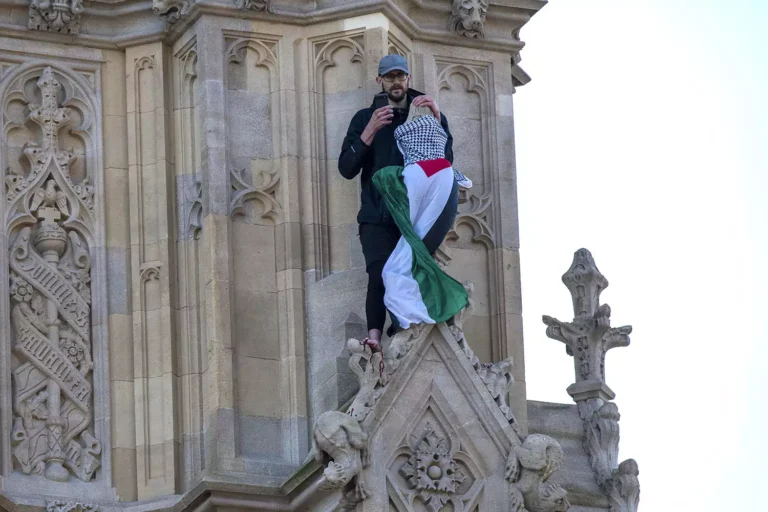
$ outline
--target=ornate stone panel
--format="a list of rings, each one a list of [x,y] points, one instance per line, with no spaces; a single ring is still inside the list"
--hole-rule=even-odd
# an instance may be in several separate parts
[[[504,277],[496,262],[493,211],[493,187],[495,172],[493,110],[494,87],[492,82],[493,68],[491,63],[480,63],[440,57],[436,59],[438,103],[448,118],[454,140],[454,165],[473,180],[473,188],[461,192],[459,211],[453,229],[446,237],[444,260],[451,261],[447,270],[459,280],[473,282],[475,286],[475,313],[467,322],[466,330],[470,339],[475,340],[473,348],[483,361],[499,360],[506,356],[506,343],[503,316],[504,304],[499,285]]]
[[[107,348],[103,241],[101,137],[100,132],[101,110],[97,67],[86,73],[97,80],[90,81],[80,73],[64,67],[32,63],[19,65],[6,74],[0,88],[3,182],[2,215],[5,230],[0,257],[3,329],[0,340],[0,376],[9,384],[2,401],[3,474],[15,473],[41,478],[40,482],[108,481],[109,433],[103,422],[107,378],[106,357]]]
[[[255,223],[277,224],[281,220],[280,181],[281,111],[277,62],[277,41],[269,38],[232,38],[227,39],[227,98],[230,123],[229,142],[230,176],[232,192],[230,211],[232,216]]]
[[[311,221],[315,248],[313,265],[320,279],[334,271],[345,270],[350,267],[350,229],[354,227],[358,206],[356,182],[343,179],[337,171],[337,160],[349,122],[356,111],[367,105],[370,100],[365,90],[366,78],[364,32],[360,30],[341,35],[316,39],[311,42],[312,70],[310,77],[311,94],[310,99],[311,148],[312,162],[312,208]]]
[[[75,35],[79,33],[80,23],[80,16],[84,9],[82,0],[57,0],[53,1],[39,0],[30,0],[28,28],[32,30],[36,30],[66,34],[71,34]]]

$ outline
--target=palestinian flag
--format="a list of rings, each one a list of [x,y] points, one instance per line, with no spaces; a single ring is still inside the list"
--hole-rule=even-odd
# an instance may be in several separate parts
[[[438,121],[433,116],[424,116],[398,127],[395,136],[407,164],[403,167],[387,167],[376,172],[373,180],[402,235],[395,249],[385,264],[382,275],[385,287],[385,305],[403,329],[419,323],[435,324],[447,321],[467,305],[468,297],[464,287],[440,268],[428,251],[423,241],[445,209],[449,207],[449,200],[454,184],[454,174],[451,164],[444,157],[446,137]]]

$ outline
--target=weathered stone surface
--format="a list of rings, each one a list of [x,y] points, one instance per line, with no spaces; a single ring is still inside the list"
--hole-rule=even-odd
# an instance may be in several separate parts
[[[533,452],[534,437],[528,437],[522,327],[512,94],[526,79],[519,65],[519,27],[546,2],[535,0],[490,5],[482,0],[457,0],[454,5],[406,0],[320,2],[301,6],[264,0],[155,0],[151,3],[0,0],[5,15],[0,32],[0,101],[4,231],[0,239],[0,441],[0,508],[73,511],[256,509],[326,511],[340,507],[367,511],[540,509],[561,498],[551,483],[561,484],[577,507],[635,511],[637,470],[630,462],[616,468],[613,405],[587,401],[611,395],[605,386],[575,390],[586,397],[577,436],[542,441],[567,453],[564,470],[549,477],[526,462],[510,484],[504,470],[513,448]],[[415,87],[435,97],[452,126],[456,162],[475,184],[463,197],[456,223],[437,256],[451,276],[474,283],[473,305],[448,325],[421,326],[385,341],[383,354],[373,354],[357,341],[365,336],[366,265],[358,239],[359,181],[342,179],[335,168],[350,118],[372,101],[378,59],[389,52],[407,57]],[[582,500],[583,489],[569,484],[575,470],[588,475],[597,499]],[[334,462],[324,469],[309,455],[311,441]],[[523,501],[510,502],[510,489],[516,489]]]
[[[460,35],[473,38],[480,38],[484,37],[484,26],[488,8],[488,4],[487,0],[454,0],[453,5],[450,23],[451,28]]]
[[[547,316],[543,318],[549,337],[564,342],[569,355],[573,356],[577,382],[568,387],[568,391],[575,401],[585,432],[583,442],[596,481],[601,490],[611,498],[613,511],[636,511],[639,500],[639,486],[637,464],[632,458],[618,465],[619,435],[619,408],[611,401],[615,396],[605,382],[605,355],[611,348],[629,345],[630,326],[611,328],[610,321],[611,308],[606,304],[600,304],[599,299],[602,292],[608,285],[608,281],[599,271],[590,252],[581,248],[574,255],[573,263],[562,279],[572,296],[574,312],[573,322],[563,322]]]

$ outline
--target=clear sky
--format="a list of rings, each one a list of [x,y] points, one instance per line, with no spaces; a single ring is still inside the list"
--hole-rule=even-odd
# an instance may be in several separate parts
[[[622,414],[620,459],[635,458],[640,465],[641,512],[768,512],[764,491],[768,459],[768,0],[552,0],[520,33],[526,44],[521,65],[534,79],[515,94],[523,295],[528,395],[530,399],[569,403],[566,387],[574,380],[572,361],[561,343],[546,338],[542,313],[568,321],[573,315],[569,293],[560,280],[577,248],[588,247],[610,285],[601,298],[612,307],[613,326],[632,324],[631,346],[612,350],[607,357],[607,380]]]

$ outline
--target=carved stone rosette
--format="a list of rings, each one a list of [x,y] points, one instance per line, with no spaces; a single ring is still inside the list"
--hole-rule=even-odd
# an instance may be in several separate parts
[[[15,468],[25,474],[39,474],[55,481],[67,481],[71,474],[84,481],[89,481],[100,466],[101,443],[92,433],[91,270],[90,247],[94,188],[89,183],[89,174],[71,171],[79,156],[71,150],[59,149],[59,133],[84,113],[59,105],[64,89],[50,67],[44,70],[35,84],[43,101],[39,104],[34,103],[34,96],[17,96],[27,102],[27,120],[38,125],[42,134],[40,143],[28,142],[22,152],[29,162],[28,172],[16,169],[6,176],[6,226],[10,243],[9,262],[12,349],[15,356],[12,375],[13,426],[10,435]]]
[[[573,322],[562,322],[546,315],[542,318],[547,327],[547,336],[566,344],[567,353],[574,357],[576,380],[567,390],[577,404],[585,430],[584,447],[588,455],[597,483],[612,500],[612,512],[636,512],[639,497],[637,462],[630,459],[618,465],[620,413],[615,403],[611,402],[615,395],[605,382],[605,357],[608,350],[629,345],[629,335],[632,330],[631,326],[612,328],[610,324],[611,308],[606,304],[600,304],[600,294],[608,285],[608,281],[599,271],[590,252],[584,248],[575,252],[573,263],[562,279],[572,296],[574,312]]]
[[[401,467],[399,472],[407,481],[411,491],[431,512],[438,512],[448,503],[457,492],[458,487],[466,478],[464,471],[455,461],[451,452],[450,442],[447,438],[439,436],[431,424],[427,423],[421,434],[412,436],[410,457],[406,464]]]
[[[32,30],[55,32],[75,35],[79,33],[80,16],[84,9],[82,0],[31,0],[29,8],[29,13],[28,28]]]

